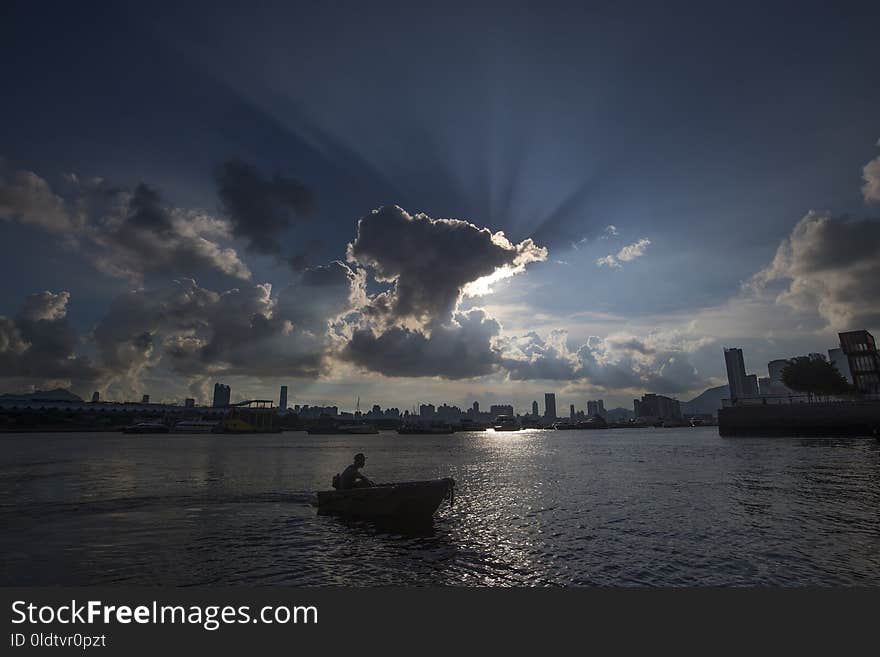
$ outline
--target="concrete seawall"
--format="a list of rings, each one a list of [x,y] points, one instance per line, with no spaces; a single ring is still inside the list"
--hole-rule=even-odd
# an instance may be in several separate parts
[[[880,431],[880,401],[855,402],[804,403],[769,405],[742,405],[719,409],[718,415],[720,436],[871,436]]]

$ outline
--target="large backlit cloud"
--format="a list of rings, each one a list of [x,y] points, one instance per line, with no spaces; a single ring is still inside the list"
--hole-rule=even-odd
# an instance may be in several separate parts
[[[75,175],[66,175],[60,191],[53,191],[48,182],[33,172],[0,168],[0,219],[32,225],[52,233],[65,244],[79,251],[100,270],[113,276],[140,282],[146,274],[191,274],[202,271],[217,271],[235,278],[249,279],[251,274],[234,249],[221,243],[233,239],[229,222],[200,212],[184,210],[166,204],[155,188],[141,183],[133,189],[111,184],[102,179],[82,180]]]
[[[385,206],[359,220],[357,237],[348,247],[348,261],[369,268],[376,280],[393,284],[391,291],[381,298],[376,308],[389,315],[391,321],[410,319],[424,325],[449,322],[466,286],[501,271],[507,276],[522,272],[528,263],[545,260],[548,252],[529,239],[514,245],[500,232],[495,233],[466,221],[451,219],[433,219],[423,214],[411,215],[398,206]]]
[[[789,236],[780,245],[771,264],[756,274],[750,282],[752,288],[758,290],[773,290],[777,292],[776,301],[802,311],[818,312],[832,329],[877,328],[880,323],[880,221],[872,219],[856,219],[832,216],[826,213],[810,212],[798,222]]]
[[[367,370],[390,376],[440,377],[450,379],[472,378],[496,372],[500,360],[500,351],[495,342],[500,333],[500,324],[478,307],[461,313],[459,304],[463,296],[489,293],[490,284],[522,272],[529,263],[545,260],[548,251],[528,239],[515,245],[500,232],[495,233],[466,221],[451,219],[433,219],[423,214],[411,215],[398,206],[385,206],[359,220],[357,237],[348,247],[348,261],[367,269],[378,282],[389,284],[390,288],[365,300],[353,321],[348,344],[338,351],[339,357]]]

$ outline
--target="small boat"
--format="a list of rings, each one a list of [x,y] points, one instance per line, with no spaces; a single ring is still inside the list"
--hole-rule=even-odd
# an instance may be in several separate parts
[[[219,422],[206,420],[182,420],[175,424],[172,431],[175,433],[199,433],[199,434],[216,432]]]
[[[421,424],[415,423],[413,424],[407,424],[403,425],[396,430],[398,434],[414,435],[418,434],[423,435],[434,435],[451,434],[455,431],[453,426],[447,423],[439,423]]]
[[[168,433],[170,430],[168,426],[156,421],[143,421],[123,428],[123,433],[134,434],[145,434]]]
[[[516,418],[511,416],[501,415],[496,418],[493,428],[495,432],[504,431],[518,431],[522,429],[522,427]]]
[[[382,484],[366,487],[341,490],[322,491],[317,493],[318,513],[322,515],[338,515],[357,519],[405,523],[429,522],[444,499],[449,499],[451,505],[454,498],[454,480],[450,478],[434,480],[406,482],[391,484]]]
[[[343,422],[336,426],[335,433],[340,434],[367,435],[374,435],[380,433],[374,425],[363,422]]]

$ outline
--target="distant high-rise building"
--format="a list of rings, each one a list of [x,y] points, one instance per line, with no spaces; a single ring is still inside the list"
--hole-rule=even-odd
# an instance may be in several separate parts
[[[756,395],[748,395],[749,385],[746,379],[747,375],[745,369],[742,349],[737,348],[725,348],[724,353],[730,393],[730,398],[734,400]],[[755,388],[757,388],[757,382],[755,382]]]
[[[588,400],[587,405],[587,416],[593,417],[599,415],[598,406],[598,402],[593,400]]]
[[[149,404],[150,402],[150,395],[148,394],[144,394],[142,397],[142,401],[141,403],[145,404]]]
[[[185,408],[194,408],[195,406],[195,399],[193,398],[186,398],[185,401]]]
[[[474,415],[475,414],[479,414],[480,410],[479,402],[478,401],[474,401],[472,407]]]
[[[557,418],[556,407],[556,402],[555,393],[545,393],[545,409],[544,418],[553,420]]]
[[[853,383],[859,392],[866,394],[880,394],[880,358],[874,337],[866,330],[839,332],[840,346],[847,358]]]
[[[746,375],[746,390],[743,396],[749,398],[754,398],[759,396],[759,391],[758,378],[756,374]]]
[[[218,408],[229,406],[230,402],[231,390],[229,385],[225,385],[221,383],[215,383],[212,405],[213,407]]]
[[[642,400],[634,400],[634,409],[636,417],[648,419],[681,419],[681,413],[680,404],[677,399],[651,393],[643,395]]]
[[[285,384],[280,387],[280,394],[279,407],[282,412],[287,410],[288,404],[288,388]]]
[[[94,404],[100,401],[100,395],[99,391],[94,391],[91,400]]]
[[[419,414],[421,418],[429,419],[434,417],[436,410],[434,404],[422,404],[419,408]]]
[[[570,419],[574,419],[575,417],[575,409],[574,404],[570,404]]]
[[[536,418],[540,417],[539,416],[539,408],[538,403],[535,399],[532,403],[532,416]]]
[[[490,406],[490,414],[493,418],[501,415],[512,416],[514,415],[514,409],[512,405],[506,404],[495,404]]]

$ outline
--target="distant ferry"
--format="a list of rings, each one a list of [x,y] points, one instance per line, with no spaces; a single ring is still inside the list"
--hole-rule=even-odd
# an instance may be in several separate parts
[[[501,431],[518,431],[522,429],[522,427],[516,418],[511,416],[501,415],[496,418],[493,428],[496,432]]]
[[[344,422],[337,425],[336,432],[342,434],[373,435],[380,433],[374,425],[363,422]]]
[[[168,433],[170,428],[166,425],[156,421],[143,421],[123,428],[123,433],[136,434],[145,434]]]
[[[576,421],[569,420],[557,422],[552,425],[552,428],[558,430],[581,430],[604,429],[608,428],[607,422],[600,416],[594,416],[584,420]]]
[[[183,420],[176,423],[173,428],[173,432],[178,433],[212,433],[216,431],[218,426],[218,422],[206,420]]]

